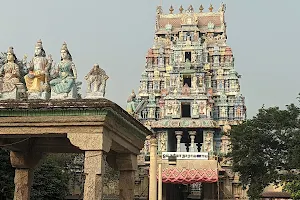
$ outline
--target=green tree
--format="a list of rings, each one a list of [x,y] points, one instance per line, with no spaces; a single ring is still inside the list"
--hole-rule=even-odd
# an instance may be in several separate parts
[[[265,187],[272,183],[276,184],[293,181],[299,179],[298,175],[293,171],[299,169],[300,153],[300,148],[298,145],[300,141],[300,137],[299,108],[292,104],[287,106],[287,109],[281,110],[277,107],[272,107],[267,109],[263,108],[259,110],[258,114],[254,117],[235,127],[230,131],[231,145],[232,150],[229,155],[233,161],[233,170],[239,173],[241,182],[243,186],[248,187],[248,194],[251,199],[259,199],[260,195]]]
[[[11,165],[10,162],[10,158],[9,151],[2,149],[0,149],[0,199],[2,200],[9,199],[13,199],[14,187],[14,170]]]
[[[73,159],[73,155],[63,154],[50,154],[45,157],[42,161],[41,165],[35,170],[34,175],[34,182],[32,188],[31,199],[36,200],[62,200],[68,195],[69,191],[68,187],[70,176],[68,169],[67,171],[68,166]]]

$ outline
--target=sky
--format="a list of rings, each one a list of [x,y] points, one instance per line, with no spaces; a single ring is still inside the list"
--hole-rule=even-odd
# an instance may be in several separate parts
[[[30,60],[34,53],[34,47],[38,39],[42,39],[44,48],[47,54],[52,54],[54,61],[59,62],[60,51],[63,41],[67,43],[78,72],[78,80],[83,82],[81,93],[85,96],[85,85],[84,77],[96,62],[107,72],[109,78],[107,84],[106,97],[124,108],[132,89],[138,90],[141,74],[144,69],[147,50],[152,47],[153,42],[156,7],[162,0],[89,0],[85,1],[73,0],[53,0],[49,1],[41,0],[16,0],[1,2],[0,22],[1,26],[0,36],[0,51],[7,51],[9,46],[13,46],[16,54],[19,59],[26,53]],[[264,103],[265,107],[278,106],[282,108],[292,102],[297,103],[296,98],[299,92],[300,72],[299,62],[300,30],[299,22],[300,16],[300,0],[291,0],[287,1],[279,0],[251,0],[246,1],[236,0],[163,0],[162,3],[164,12],[167,12],[171,4],[177,12],[181,4],[185,8],[192,4],[196,12],[202,3],[206,12],[211,2],[216,11],[223,1],[226,5],[225,19],[227,23],[228,45],[232,48],[235,58],[235,67],[238,73],[242,75],[241,81],[241,91],[246,100],[248,118],[254,116]]]

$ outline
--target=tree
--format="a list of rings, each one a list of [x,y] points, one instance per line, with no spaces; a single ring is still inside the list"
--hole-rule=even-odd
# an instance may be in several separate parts
[[[45,156],[40,165],[35,169],[34,174],[34,180],[31,193],[31,199],[36,200],[63,200],[67,195],[69,191],[68,186],[70,178],[69,175],[70,171],[68,168],[73,160],[75,156],[72,154],[50,154]],[[14,187],[14,169],[10,163],[10,156],[8,150],[0,149],[0,187],[0,200],[13,199]]]
[[[62,154],[50,154],[44,158],[40,166],[35,170],[34,175],[34,182],[32,188],[31,199],[36,200],[62,200],[68,195],[69,191],[68,186],[70,177],[67,168],[70,162],[72,161],[73,157],[72,155]]]
[[[14,187],[14,170],[11,165],[10,162],[10,155],[9,151],[2,149],[0,149],[0,178],[0,200],[13,199]]]
[[[235,127],[234,126],[230,132],[231,144],[232,152],[228,155],[232,158],[233,164],[233,170],[239,173],[241,182],[244,187],[248,186],[248,196],[252,199],[258,199],[264,188],[272,183],[274,184],[287,183],[299,179],[298,173],[293,173],[299,169],[300,153],[300,148],[298,145],[300,141],[300,125],[299,117],[300,115],[299,108],[292,104],[287,106],[287,110],[281,110],[277,107],[272,107],[267,109],[263,108],[259,110],[258,114],[254,117]],[[287,184],[292,187],[295,185]]]

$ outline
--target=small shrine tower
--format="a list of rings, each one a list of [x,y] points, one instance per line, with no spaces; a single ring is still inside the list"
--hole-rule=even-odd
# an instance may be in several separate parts
[[[128,101],[128,112],[135,115],[143,124],[157,133],[158,141],[158,152],[160,160],[177,160],[176,168],[180,171],[180,166],[186,169],[190,168],[180,164],[180,161],[195,163],[199,160],[203,160],[201,170],[205,169],[203,162],[213,160],[228,153],[228,137],[221,133],[228,131],[232,125],[236,125],[246,119],[246,111],[245,100],[240,91],[239,75],[234,68],[234,58],[232,50],[227,43],[227,38],[225,18],[225,5],[223,5],[215,12],[211,4],[207,13],[202,6],[198,9],[189,6],[185,11],[181,5],[179,12],[175,14],[172,5],[168,14],[163,13],[162,7],[157,7],[156,16],[155,36],[153,46],[148,51],[146,58],[146,65],[141,77],[139,90],[136,96],[133,92]],[[183,194],[192,195],[191,190],[197,191],[200,199],[214,199],[213,194],[217,194],[216,189],[212,184],[205,185],[200,183],[212,183],[217,181],[212,179],[194,180],[177,179],[167,170],[171,168],[167,164],[163,169],[164,194],[167,198],[176,199],[172,194],[176,189],[172,186],[168,186],[169,182],[186,185],[180,189],[183,199],[187,198]],[[146,162],[149,151],[149,142],[146,141],[144,151]],[[217,170],[219,175],[219,170],[216,166],[213,170]]]

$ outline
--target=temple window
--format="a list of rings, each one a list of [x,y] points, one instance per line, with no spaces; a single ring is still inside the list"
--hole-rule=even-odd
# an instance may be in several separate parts
[[[188,58],[189,61],[191,61],[191,52],[185,52],[185,62]]]
[[[183,87],[186,83],[190,88],[191,86],[191,76],[189,75],[185,75],[187,76],[183,76]]]
[[[182,103],[181,105],[182,117],[191,117],[191,107],[190,103]]]

